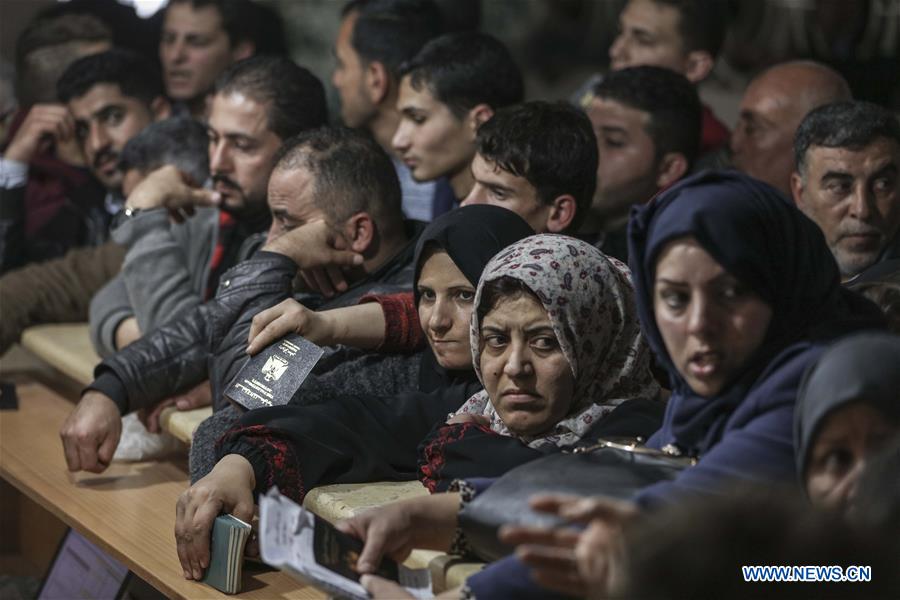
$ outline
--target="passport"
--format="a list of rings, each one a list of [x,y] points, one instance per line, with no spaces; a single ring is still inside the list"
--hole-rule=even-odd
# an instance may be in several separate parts
[[[202,582],[207,584],[227,594],[234,594],[240,592],[245,545],[251,531],[251,526],[231,515],[221,515],[215,520],[212,528],[210,562]]]
[[[265,407],[286,405],[305,380],[324,353],[324,349],[296,334],[289,334],[267,347],[249,360],[225,392],[226,397],[249,410]]]

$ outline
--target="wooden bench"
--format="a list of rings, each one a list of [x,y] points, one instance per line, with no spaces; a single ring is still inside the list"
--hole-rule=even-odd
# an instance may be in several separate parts
[[[74,476],[67,471],[58,433],[61,424],[73,405],[43,385],[34,382],[18,385],[19,411],[0,411],[0,475],[23,493],[122,562],[138,576],[170,598],[224,598],[228,597],[207,585],[185,580],[176,555],[173,536],[176,498],[188,486],[188,477],[182,466],[174,462],[114,464],[101,475],[79,474]],[[324,598],[324,594],[281,572],[251,569],[245,569],[241,598]]]
[[[22,339],[23,345],[43,360],[83,386],[93,381],[93,369],[100,360],[91,346],[87,324],[63,324],[32,327],[25,332]],[[419,482],[381,482],[375,483],[324,486],[313,490],[306,497],[304,505],[326,519],[335,521],[352,516],[362,510],[410,497],[428,494]],[[461,584],[468,575],[482,567],[481,563],[468,563],[442,553],[416,549],[407,562],[409,567],[431,569],[436,592]],[[180,412],[172,406],[161,412],[160,423],[162,428],[189,446],[193,433],[198,425],[213,413],[210,407]],[[62,460],[61,448],[57,439],[56,446]]]
[[[380,482],[357,484],[339,484],[319,487],[312,490],[306,495],[303,504],[307,509],[332,522],[351,517],[365,510],[405,499],[428,495],[427,489],[418,481],[406,482]],[[469,576],[484,567],[483,563],[468,561],[441,552],[419,549],[414,549],[405,563],[410,568],[430,568],[434,592],[438,593],[462,585]]]
[[[101,360],[94,350],[90,340],[88,326],[85,322],[64,324],[41,325],[28,328],[22,335],[20,344],[44,361],[81,385],[89,385],[93,380],[93,372],[95,367]]]
[[[72,323],[35,326],[27,329],[22,335],[22,345],[44,361],[82,386],[87,386],[92,382],[94,369],[101,359],[95,352],[90,340],[88,325],[84,323]],[[178,411],[174,406],[164,410],[160,417],[160,424],[163,429],[184,443],[190,445],[193,432],[200,423],[212,414],[211,406],[187,411]]]

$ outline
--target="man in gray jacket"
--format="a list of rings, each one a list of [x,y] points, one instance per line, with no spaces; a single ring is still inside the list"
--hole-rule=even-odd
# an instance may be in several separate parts
[[[227,69],[217,83],[208,124],[210,169],[213,189],[199,189],[199,184],[169,166],[152,173],[131,192],[112,232],[113,239],[129,248],[121,274],[95,297],[90,310],[91,335],[99,354],[106,357],[174,317],[181,315],[212,297],[221,273],[240,261],[242,243],[253,234],[265,231],[271,221],[266,202],[266,189],[276,153],[286,139],[302,131],[322,125],[328,118],[323,85],[313,74],[285,58],[260,56],[242,61]],[[185,222],[173,224],[170,219]]]

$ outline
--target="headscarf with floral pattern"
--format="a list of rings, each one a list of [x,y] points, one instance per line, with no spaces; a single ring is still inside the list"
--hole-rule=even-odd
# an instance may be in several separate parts
[[[499,278],[508,277],[521,281],[534,293],[547,313],[561,349],[571,368],[575,382],[573,398],[567,416],[543,435],[522,440],[534,449],[548,445],[565,446],[578,442],[596,422],[626,400],[640,398],[655,398],[660,389],[650,372],[650,350],[641,333],[628,266],[604,254],[588,243],[564,235],[542,234],[526,238],[504,249],[488,263],[478,284],[475,305],[479,307],[485,285]],[[492,430],[503,435],[513,436],[495,410],[485,390],[471,397],[457,412],[487,416]],[[470,336],[475,370],[483,384],[480,368],[481,326],[477,312],[473,313]]]

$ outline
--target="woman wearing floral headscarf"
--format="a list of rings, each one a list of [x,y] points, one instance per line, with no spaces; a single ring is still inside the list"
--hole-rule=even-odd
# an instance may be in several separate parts
[[[470,398],[447,424],[435,428],[421,446],[420,477],[432,491],[443,490],[455,478],[497,476],[518,465],[559,448],[604,435],[648,435],[660,424],[654,416],[659,388],[649,371],[650,351],[642,337],[627,267],[582,241],[559,235],[536,235],[512,245],[491,260],[479,282],[471,331],[472,362],[485,389]]]
[[[838,270],[819,228],[772,187],[737,172],[705,172],[684,180],[633,212],[629,227],[629,255],[641,328],[662,367],[667,371],[673,387],[662,425],[648,441],[648,446],[698,461],[674,479],[643,488],[631,502],[613,502],[608,499],[547,496],[532,499],[532,506],[589,527],[581,532],[568,527],[550,530],[514,526],[501,533],[504,543],[520,546],[515,554],[468,578],[465,592],[476,597],[550,597],[550,589],[575,596],[604,595],[622,545],[622,528],[646,511],[664,504],[685,501],[698,494],[713,494],[738,480],[764,482],[794,482],[793,414],[804,371],[818,360],[828,343],[852,331],[883,327],[883,321],[875,305],[841,287]],[[383,534],[388,527],[372,518],[343,526],[368,541],[363,553],[368,564],[376,564],[380,551],[394,550],[396,537]],[[371,550],[370,530],[380,534],[371,538],[393,540]],[[453,537],[445,532],[442,543]],[[413,505],[401,507],[409,514]]]

